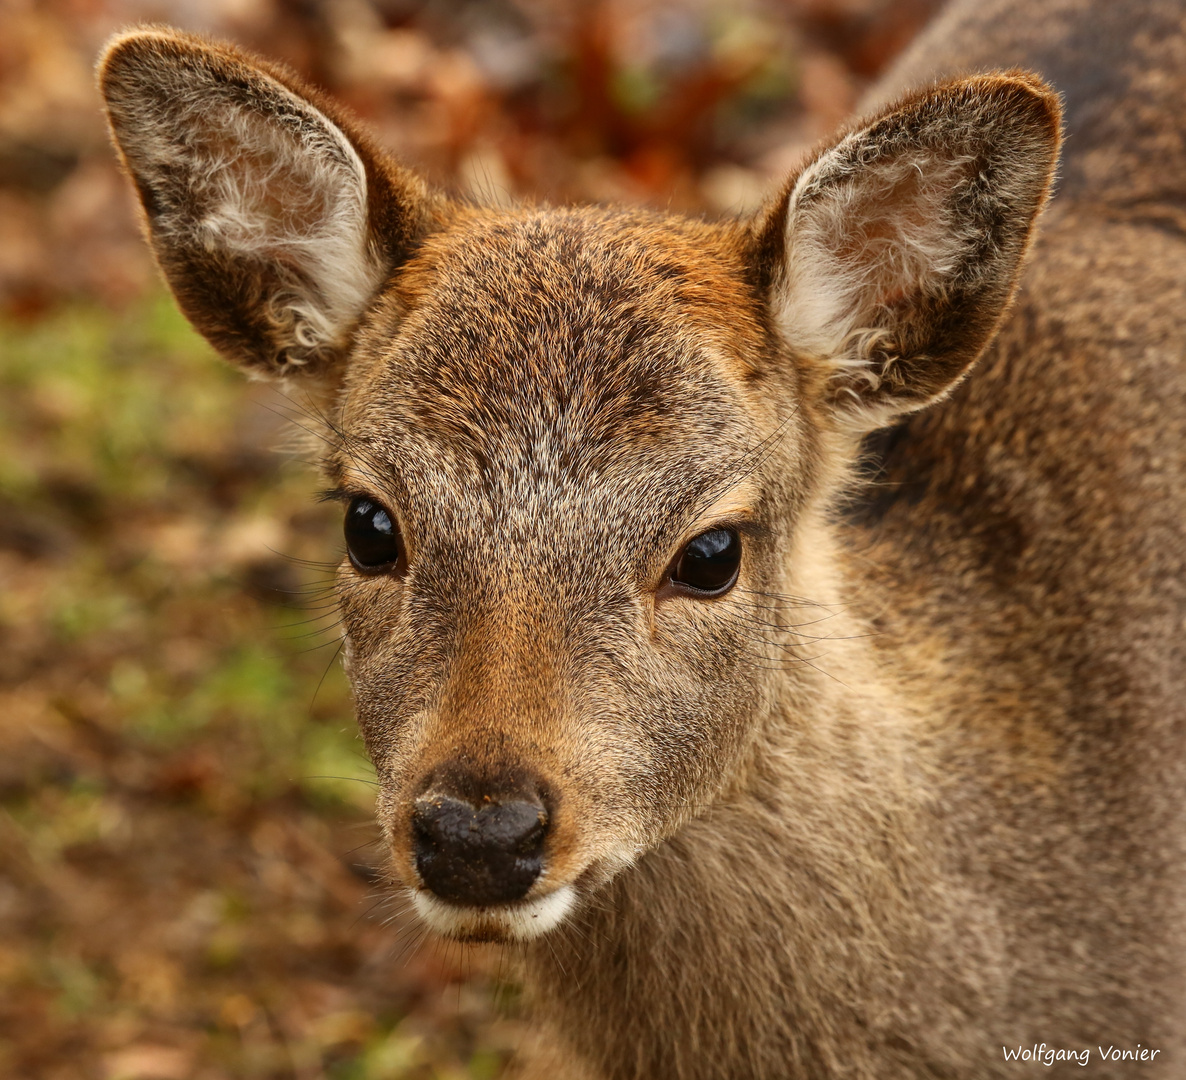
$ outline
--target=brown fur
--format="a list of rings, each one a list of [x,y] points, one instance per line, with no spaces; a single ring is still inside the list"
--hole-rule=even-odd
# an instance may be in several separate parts
[[[530,1075],[608,1078],[990,1077],[1016,1074],[1001,1047],[1091,1048],[1091,1076],[1179,1077],[1186,1070],[1183,774],[1186,380],[1182,362],[1184,44],[1180,5],[1146,0],[1136,34],[1096,43],[1084,3],[1057,0],[1040,19],[1012,0],[957,4],[889,79],[870,118],[824,149],[754,221],[708,224],[623,209],[481,209],[450,204],[382,157],[339,112],[288,74],[226,47],[167,31],[133,32],[110,45],[101,72],[117,141],[145,202],[148,229],[167,279],[198,328],[245,366],[310,376],[329,402],[327,471],[344,497],[367,495],[396,516],[407,550],[399,573],[362,574],[344,563],[338,586],[359,720],[381,781],[380,812],[398,882],[420,892],[409,823],[416,797],[442,789],[478,802],[540,791],[550,811],[545,867],[528,901],[570,890],[576,901],[552,931],[514,946],[546,1043]],[[341,252],[357,251],[376,293],[354,309],[323,263],[309,260],[262,191],[277,159],[315,190],[296,207],[344,207]],[[936,76],[1001,66],[1058,74],[1065,51],[1111,50],[1100,87],[1066,85],[1072,137],[1064,184],[1002,328],[1058,147],[1058,102],[1036,75],[983,75],[900,96]],[[667,579],[672,560],[691,537],[726,523],[743,535],[740,584],[717,600],[684,596]],[[219,227],[215,194],[234,189],[262,239],[248,251],[237,223]],[[455,933],[504,940],[516,934],[506,916],[462,911]],[[1158,1049],[1152,1063],[1100,1063],[1097,1045]],[[341,163],[340,132],[358,152],[367,181]],[[160,85],[209,105],[178,107]],[[365,228],[348,211],[365,195]],[[227,152],[229,130],[251,145]]]

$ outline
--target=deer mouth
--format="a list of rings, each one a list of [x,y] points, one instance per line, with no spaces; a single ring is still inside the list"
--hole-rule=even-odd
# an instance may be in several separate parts
[[[603,851],[590,850],[589,836],[573,835],[558,813],[554,787],[529,774],[517,783],[479,782],[460,768],[440,768],[431,774],[407,811],[406,825],[395,835],[394,862],[420,917],[430,930],[452,940],[476,942],[527,942],[553,930],[573,913],[580,897],[608,881],[637,857],[638,845],[618,843]]]
[[[454,940],[474,942],[496,942],[527,941],[543,935],[560,924],[571,911],[577,898],[575,886],[567,884],[543,895],[508,903],[485,905],[460,904],[442,899],[425,887],[412,892],[412,901],[417,912],[430,929],[443,936]]]

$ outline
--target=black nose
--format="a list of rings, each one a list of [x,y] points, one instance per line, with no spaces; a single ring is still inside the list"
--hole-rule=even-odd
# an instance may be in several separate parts
[[[544,842],[548,824],[548,813],[540,801],[484,801],[478,808],[465,800],[430,792],[416,801],[412,819],[416,866],[425,886],[442,899],[472,905],[493,905],[521,899],[529,890],[542,870]]]

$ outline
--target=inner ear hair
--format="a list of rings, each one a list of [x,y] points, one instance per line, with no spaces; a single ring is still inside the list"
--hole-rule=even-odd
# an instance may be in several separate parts
[[[149,238],[167,281],[189,319],[226,357],[256,373],[284,376],[299,372],[325,374],[344,354],[357,320],[393,268],[406,258],[440,206],[420,180],[378,151],[342,110],[287,71],[228,46],[170,30],[145,28],[112,39],[99,62],[99,78],[117,148],[140,196]]]
[[[1059,144],[1059,98],[1037,77],[1015,72],[958,80],[918,93],[851,131],[810,160],[756,225],[757,253],[769,261],[770,302],[776,324],[817,391],[842,421],[868,430],[941,397],[954,386],[987,346],[1012,298],[1036,217],[1049,195]]]

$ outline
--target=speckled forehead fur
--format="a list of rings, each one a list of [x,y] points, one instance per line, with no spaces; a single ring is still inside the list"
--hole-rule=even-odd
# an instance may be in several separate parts
[[[751,449],[778,423],[778,398],[760,392],[769,383],[773,342],[755,276],[746,268],[743,230],[621,210],[540,209],[511,213],[465,212],[447,230],[431,235],[365,323],[342,394],[340,423],[349,438],[328,463],[334,475],[348,476],[351,455],[365,455],[369,471],[393,484],[410,511],[430,498],[432,514],[477,543],[497,518],[506,530],[518,519],[517,542],[543,534],[552,548],[563,542],[575,494],[608,536],[660,530],[725,488]],[[443,499],[431,496],[447,474],[453,490]],[[787,413],[794,398],[784,393],[780,402]]]

